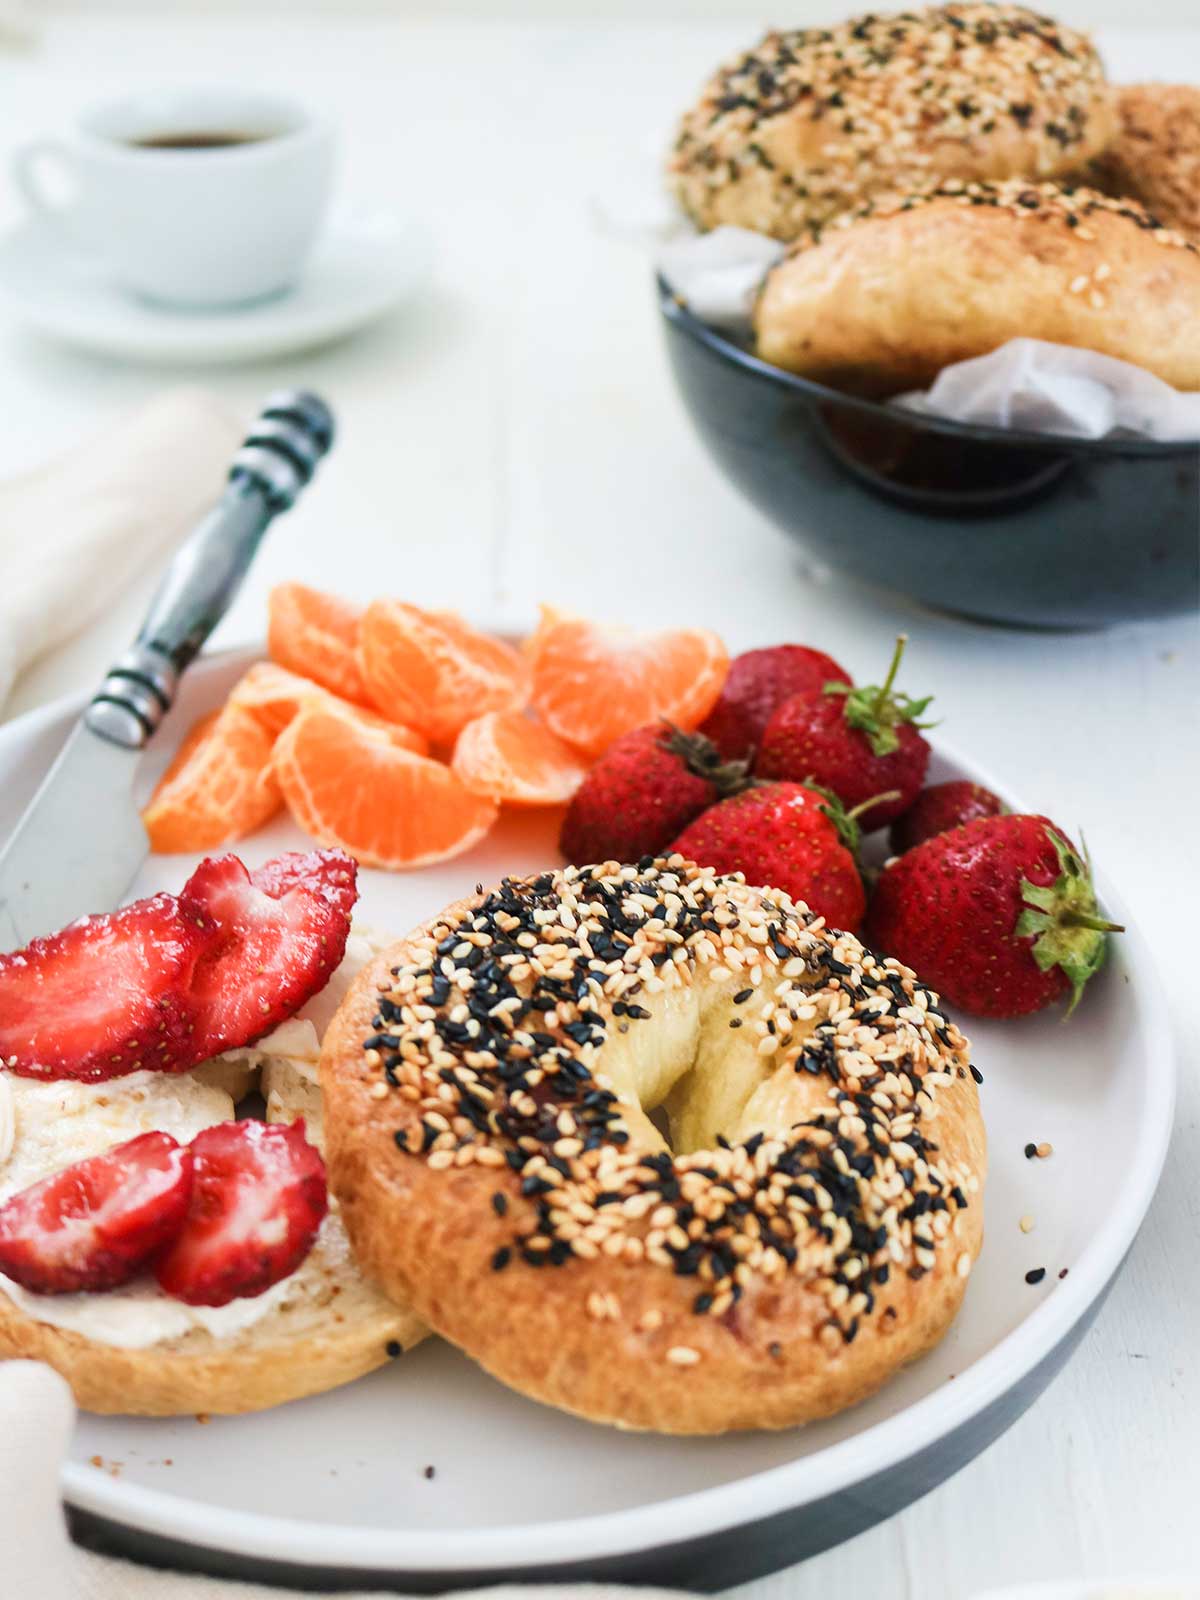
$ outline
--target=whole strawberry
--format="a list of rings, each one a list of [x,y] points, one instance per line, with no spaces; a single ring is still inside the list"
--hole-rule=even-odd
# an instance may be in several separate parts
[[[1068,995],[1073,1010],[1087,981],[1104,962],[1107,932],[1123,931],[1100,915],[1087,860],[1049,819],[1031,814],[979,818],[927,840],[890,863],[879,876],[867,918],[867,941],[885,954],[898,958],[953,1004],[978,1016],[1009,1018],[1035,1012]]]
[[[850,932],[858,929],[865,909],[865,892],[855,856],[843,838],[856,838],[854,820],[844,815],[836,801],[807,786],[781,781],[752,788],[710,807],[685,828],[669,848],[719,873],[742,872],[750,884],[779,889],[826,918],[830,925]]]
[[[722,763],[714,745],[701,735],[684,733],[668,724],[659,722],[620,736],[594,765],[569,804],[560,832],[560,848],[568,863],[583,865],[610,860],[633,862],[645,855],[656,855],[694,817],[723,797],[750,785],[746,762]]]
[[[888,840],[893,854],[901,854],[928,839],[980,817],[1001,815],[1006,809],[999,797],[981,785],[963,780],[956,780],[930,786],[922,790],[913,804],[891,827]]]
[[[849,675],[828,655],[803,645],[787,644],[748,651],[733,658],[720,697],[700,729],[726,759],[751,758],[759,745],[772,715],[784,701],[800,693],[819,690],[830,680],[850,682]]]
[[[900,634],[884,685],[854,688],[847,682],[828,681],[822,689],[791,697],[775,712],[764,734],[754,769],[760,777],[815,783],[834,792],[847,808],[857,808],[886,791],[895,791],[895,798],[881,799],[861,812],[860,825],[864,831],[875,831],[903,814],[919,795],[931,749],[919,730],[931,725],[918,720],[932,697],[915,700],[892,689],[907,638]]]

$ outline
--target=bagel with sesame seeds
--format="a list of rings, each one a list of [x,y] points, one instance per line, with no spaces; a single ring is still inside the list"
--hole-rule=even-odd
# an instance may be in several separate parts
[[[966,1041],[908,969],[877,956],[782,894],[711,873],[679,857],[548,871],[460,901],[379,956],[359,977],[327,1032],[321,1063],[329,1176],[358,1260],[382,1287],[514,1390],[591,1420],[681,1435],[793,1426],[857,1403],[941,1339],[958,1309],[981,1244],[986,1142]]]
[[[973,1],[893,14],[866,14],[832,27],[769,32],[760,44],[721,67],[682,120],[668,163],[668,179],[682,207],[701,229],[734,224],[789,242],[873,196],[951,178],[995,181],[1017,175],[1049,179],[1077,169],[1103,150],[1115,128],[1111,94],[1100,58],[1087,36],[1019,5]]]
[[[1124,86],[1116,93],[1118,127],[1114,139],[1084,171],[1079,180],[1109,195],[1135,199],[1164,224],[1200,244],[1200,86],[1152,83]]]
[[[835,219],[815,242],[797,242],[767,275],[754,308],[756,352],[770,364],[851,392],[881,397],[930,384],[944,367],[988,353],[1019,336],[1101,352],[1141,367],[1179,390],[1200,390],[1200,249],[1132,202],[1091,191],[1014,179],[1000,184],[955,182],[874,202]]]

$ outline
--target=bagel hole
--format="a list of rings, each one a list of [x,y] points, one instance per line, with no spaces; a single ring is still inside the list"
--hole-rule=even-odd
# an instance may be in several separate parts
[[[675,1146],[669,1119],[665,1105],[660,1105],[647,1113],[649,1120],[663,1137],[668,1147],[675,1153]]]

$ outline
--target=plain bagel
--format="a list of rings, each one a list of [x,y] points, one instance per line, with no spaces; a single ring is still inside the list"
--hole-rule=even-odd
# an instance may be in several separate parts
[[[1057,177],[1083,165],[1106,146],[1114,127],[1111,97],[1101,61],[1087,36],[1017,4],[963,3],[893,14],[866,14],[829,28],[776,31],[717,71],[682,121],[668,164],[668,178],[683,207],[701,229],[733,224],[785,240],[795,239],[872,196],[949,178],[999,180],[1015,175]]]
[[[957,1311],[981,1240],[985,1139],[966,1042],[912,975],[778,894],[715,875],[680,859],[546,872],[458,903],[379,957],[358,979],[326,1035],[321,1068],[330,1177],[357,1256],[371,1277],[502,1380],[523,1393],[593,1420],[680,1434],[786,1427],[854,1404],[939,1340]],[[673,1149],[651,1114],[668,1115]]]
[[[766,278],[753,313],[758,355],[776,366],[850,391],[878,395],[927,386],[945,366],[990,352],[1014,337],[1026,336],[1101,352],[1142,367],[1180,390],[1200,390],[1200,250],[1130,200],[1018,179],[1001,184],[953,183],[868,205],[834,220],[816,243],[796,244]]]

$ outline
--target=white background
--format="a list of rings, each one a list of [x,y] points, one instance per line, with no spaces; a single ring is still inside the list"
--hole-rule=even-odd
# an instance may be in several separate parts
[[[1029,1578],[1200,1573],[1196,1504],[1200,1470],[1200,1109],[1193,1021],[1198,880],[1188,824],[1198,794],[1197,635],[1193,619],[1068,635],[1009,631],[933,615],[893,595],[817,573],[719,478],[693,437],[670,385],[645,255],[598,228],[593,200],[652,161],[671,118],[720,55],[755,33],[757,7],[609,4],[601,20],[539,0],[518,20],[456,4],[425,20],[396,5],[353,8],[206,6],[175,0],[133,13],[104,3],[54,17],[35,47],[0,54],[0,148],[61,125],[82,102],[145,82],[238,78],[306,95],[343,123],[343,197],[409,214],[436,239],[436,280],[419,306],[329,353],[205,378],[247,413],[270,387],[298,381],[326,392],[340,414],[343,439],[307,500],[272,536],[220,641],[261,635],[265,589],[282,576],[308,578],[364,599],[382,591],[505,621],[528,619],[538,598],[637,622],[705,622],[737,646],[797,638],[831,651],[862,681],[885,662],[897,628],[911,632],[908,688],[935,693],[948,738],[1069,829],[1082,825],[1095,855],[1133,903],[1158,949],[1184,1059],[1176,1142],[1154,1211],[1095,1330],[1049,1394],[989,1452],[905,1514],[797,1570],[753,1585],[757,1600],[797,1591],[942,1600]],[[39,341],[0,320],[0,474],[28,467],[160,387],[163,374],[109,365]],[[1138,6],[1138,26],[1102,33],[1114,77],[1200,77],[1200,33],[1162,24],[1196,20],[1194,0]],[[150,576],[87,635],[26,674],[7,714],[92,683],[134,630]],[[1133,9],[1111,0],[1064,16],[1127,17]],[[828,12],[776,7],[779,20],[817,20]],[[12,194],[0,186],[0,224],[18,215]],[[22,530],[0,527],[0,574],[5,544]]]

